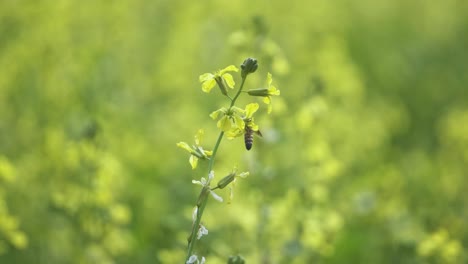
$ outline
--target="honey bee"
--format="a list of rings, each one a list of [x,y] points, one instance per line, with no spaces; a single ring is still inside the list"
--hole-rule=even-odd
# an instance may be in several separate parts
[[[250,150],[252,148],[254,140],[254,134],[256,134],[261,137],[263,136],[259,130],[255,130],[253,129],[251,121],[252,121],[251,118],[246,118],[245,120],[244,118],[245,124],[245,131],[244,136],[245,146],[247,150]]]

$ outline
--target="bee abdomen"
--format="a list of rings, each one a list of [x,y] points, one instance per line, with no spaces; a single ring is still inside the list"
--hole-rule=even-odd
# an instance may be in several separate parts
[[[245,141],[245,146],[247,150],[249,150],[251,149],[253,145],[254,135],[254,131],[248,126],[246,126],[245,129],[245,133],[244,137]]]

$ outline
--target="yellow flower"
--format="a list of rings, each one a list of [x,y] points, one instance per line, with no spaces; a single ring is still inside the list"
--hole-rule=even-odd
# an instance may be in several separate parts
[[[180,142],[176,144],[179,147],[186,150],[187,151],[191,154],[189,159],[189,163],[191,164],[192,169],[196,169],[198,162],[199,159],[203,159],[208,160],[211,156],[212,155],[212,151],[208,151],[203,149],[200,145],[201,145],[201,140],[204,133],[205,132],[201,129],[200,129],[195,136],[195,145],[190,146],[185,142]]]
[[[279,96],[281,91],[276,88],[276,87],[272,85],[272,75],[268,72],[267,78],[267,82],[268,88],[264,88],[252,89],[248,91],[247,91],[249,95],[254,96],[259,96],[264,97],[263,102],[268,105],[268,113],[271,113],[272,109],[271,100],[271,96]]]
[[[245,132],[245,126],[249,126],[253,131],[257,131],[259,130],[258,125],[254,123],[254,119],[253,114],[259,109],[259,105],[256,103],[251,103],[246,106],[244,110],[238,111],[245,114],[241,119],[242,121],[241,126],[232,127],[228,130],[225,131],[226,133],[227,138],[231,140],[244,134]]]
[[[218,119],[219,115],[222,114],[222,117],[218,120],[217,125],[222,131],[227,132],[233,129],[239,128],[240,129],[244,129],[245,125],[243,118],[239,115],[244,113],[245,111],[244,110],[237,107],[232,107],[228,109],[224,107],[223,107],[211,113],[210,116],[213,120]]]
[[[233,77],[230,73],[226,72],[231,71],[237,72],[238,68],[233,65],[231,65],[227,67],[214,73],[207,73],[200,75],[199,80],[202,84],[202,90],[207,93],[209,93],[216,84],[218,84],[223,94],[227,95],[226,86],[232,89],[234,88],[235,83]]]

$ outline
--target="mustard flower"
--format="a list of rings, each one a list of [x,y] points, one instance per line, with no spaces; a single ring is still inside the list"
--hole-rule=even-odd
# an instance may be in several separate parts
[[[226,176],[217,183],[217,187],[220,189],[222,189],[229,185],[230,193],[230,197],[229,201],[231,201],[233,197],[234,187],[235,187],[237,178],[246,178],[249,174],[249,172],[247,172],[237,173],[237,169],[234,169],[230,174]]]
[[[233,200],[234,194],[234,189],[236,185],[236,182],[237,178],[246,178],[249,174],[249,172],[243,172],[239,174],[236,174],[232,183],[229,187],[230,191],[230,194],[228,203]]]
[[[176,144],[179,147],[186,150],[187,151],[191,154],[189,159],[189,163],[191,164],[192,169],[196,169],[198,162],[199,159],[203,159],[207,160],[211,157],[212,153],[212,151],[208,151],[203,149],[200,145],[201,145],[202,138],[204,134],[204,130],[200,129],[195,136],[195,145],[190,146],[185,142],[180,142]]]
[[[227,91],[226,86],[233,90],[235,83],[233,77],[230,73],[226,72],[232,71],[237,72],[238,68],[233,65],[227,67],[214,73],[205,73],[199,76],[199,80],[202,84],[202,90],[208,94],[217,83],[218,85],[224,95],[227,95]]]
[[[259,109],[259,105],[256,103],[251,103],[247,105],[246,105],[245,109],[241,111],[238,111],[244,113],[244,115],[242,118],[243,125],[235,127],[229,130],[228,130],[226,135],[228,139],[232,139],[240,136],[244,134],[245,132],[245,126],[249,126],[253,131],[257,131],[259,130],[258,125],[254,123],[254,119],[253,114]]]
[[[267,78],[267,82],[268,88],[264,88],[252,89],[248,91],[247,91],[249,95],[253,96],[257,96],[264,97],[263,102],[268,105],[268,113],[271,113],[272,109],[271,100],[271,96],[279,96],[281,91],[276,88],[276,87],[272,85],[272,75],[268,72]]]
[[[214,199],[220,202],[223,202],[223,198],[218,195],[211,190],[210,185],[211,182],[214,178],[214,171],[211,171],[208,176],[208,179],[205,179],[203,176],[200,181],[194,180],[192,180],[192,183],[201,186],[211,194]]]
[[[218,119],[220,114],[223,116],[218,120],[217,125],[217,127],[221,129],[222,131],[227,132],[233,129],[239,128],[240,129],[244,129],[245,125],[245,123],[242,117],[241,118],[241,114],[244,114],[244,110],[237,107],[232,107],[228,109],[228,108],[223,107],[215,111],[210,114],[210,117],[215,120]]]
[[[202,236],[207,235],[208,235],[209,231],[208,233],[208,229],[206,229],[206,227],[200,224],[199,231],[198,229],[197,236],[198,241]]]

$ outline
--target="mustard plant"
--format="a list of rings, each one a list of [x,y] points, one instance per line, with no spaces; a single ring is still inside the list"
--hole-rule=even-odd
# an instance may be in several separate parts
[[[230,173],[224,177],[215,184],[213,184],[215,173],[213,169],[215,159],[224,135],[228,139],[232,139],[244,136],[247,151],[253,146],[251,140],[254,132],[260,134],[259,126],[254,123],[254,115],[260,107],[255,101],[242,108],[236,105],[237,100],[241,94],[263,97],[263,101],[267,104],[268,108],[267,112],[271,113],[271,97],[279,95],[280,91],[275,88],[272,84],[272,75],[268,72],[267,79],[267,88],[261,88],[251,89],[247,91],[243,90],[248,75],[256,72],[258,65],[257,60],[252,58],[247,58],[240,67],[241,84],[237,90],[235,90],[235,82],[231,72],[240,72],[236,66],[231,65],[221,70],[211,73],[202,74],[199,78],[202,85],[202,91],[209,94],[216,85],[220,91],[220,95],[228,99],[228,106],[213,111],[210,116],[213,120],[217,120],[216,126],[220,129],[219,135],[212,150],[206,150],[202,145],[203,129],[199,129],[195,137],[195,144],[192,146],[185,142],[180,142],[176,145],[190,153],[189,163],[193,169],[196,169],[199,161],[208,162],[208,172],[199,180],[193,180],[192,183],[201,186],[201,190],[196,203],[192,216],[192,228],[188,240],[188,245],[186,259],[186,263],[205,263],[205,257],[198,257],[194,252],[195,243],[208,233],[208,229],[201,223],[202,216],[210,196],[219,202],[223,202],[223,198],[214,192],[215,190],[224,188],[229,186],[230,190],[230,197],[232,200],[233,187],[238,178],[244,178],[248,176],[250,172],[238,172],[235,167]],[[234,96],[230,96],[234,92]]]

